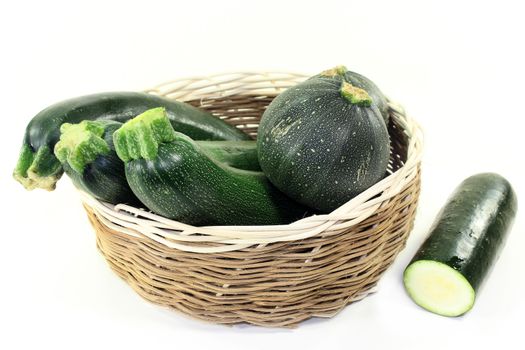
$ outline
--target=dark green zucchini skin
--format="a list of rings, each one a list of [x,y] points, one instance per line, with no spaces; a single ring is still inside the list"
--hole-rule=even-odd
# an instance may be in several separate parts
[[[126,178],[124,164],[115,151],[113,140],[113,133],[123,125],[119,122],[107,120],[85,121],[78,124],[63,124],[70,127],[66,130],[62,129],[62,137],[55,147],[55,155],[61,162],[65,172],[76,186],[98,199],[114,204],[123,203],[135,206],[143,206],[130,188]],[[216,160],[230,166],[242,169],[253,170],[259,168],[255,141],[196,141],[206,153],[214,156]],[[102,137],[106,147],[97,147],[95,141],[101,142],[93,132],[93,125],[103,129]],[[91,131],[87,123],[92,126]],[[65,140],[68,135],[70,140]],[[77,132],[71,131],[76,128]]]
[[[62,173],[62,168],[53,153],[53,149],[60,136],[60,126],[64,123],[77,123],[83,120],[111,120],[124,122],[149,109],[156,107],[164,107],[173,126],[177,130],[188,135],[196,140],[246,140],[250,137],[238,129],[203,111],[184,103],[145,93],[137,92],[108,92],[74,98],[57,103],[43,110],[34,117],[27,126],[19,159],[13,175],[20,182],[28,189],[39,188],[53,190]]]
[[[386,173],[389,157],[389,135],[382,115],[368,95],[368,100],[352,102],[343,95],[343,86],[349,85],[340,79],[326,78],[313,78],[305,81],[283,92],[274,99],[263,114],[258,131],[258,152],[261,168],[275,186],[295,201],[324,212],[329,212],[339,207],[383,178]]]
[[[207,156],[188,140],[179,140],[168,144],[160,144],[158,151],[158,157],[154,160],[138,159],[126,163],[126,175],[128,182],[138,198],[151,210],[159,215],[192,225],[249,225],[286,224],[308,215],[309,210],[295,203],[286,197],[270,183],[262,172],[240,170],[222,164]]]
[[[130,188],[125,175],[124,164],[115,152],[112,139],[112,131],[109,132],[104,137],[110,146],[111,153],[99,156],[91,163],[87,165],[85,171],[81,174],[75,171],[66,163],[63,164],[64,169],[75,185],[99,199],[113,204],[124,203],[136,206],[142,206],[141,203]],[[203,145],[199,141],[204,152],[210,152],[214,157],[216,161],[221,162],[234,168],[248,170],[258,171],[260,168],[257,159],[257,155],[255,141],[235,141],[230,143],[229,141],[201,141],[207,143]],[[120,127],[118,126],[112,130],[114,131]]]
[[[145,206],[159,215],[193,225],[248,225],[285,224],[308,215],[311,211],[287,198],[270,183],[262,172],[242,170],[231,167],[217,160],[197,143],[187,136],[172,130],[158,110],[148,111],[125,124],[113,135],[118,155],[125,163],[126,178],[132,190]]]
[[[434,222],[428,237],[419,249],[409,265],[417,261],[424,260],[436,261],[447,265],[461,273],[468,281],[476,292],[486,277],[499,256],[511,227],[517,211],[517,198],[510,184],[506,179],[495,173],[483,173],[469,177],[461,183],[449,199]]]
[[[195,141],[205,153],[210,157],[222,163],[234,168],[255,171],[261,171],[260,165],[258,161],[256,141]]]

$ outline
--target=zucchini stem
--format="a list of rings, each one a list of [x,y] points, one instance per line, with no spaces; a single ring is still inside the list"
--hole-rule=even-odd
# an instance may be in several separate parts
[[[60,128],[61,133],[60,140],[56,143],[54,151],[56,156],[61,163],[68,163],[71,168],[82,175],[86,166],[94,161],[99,155],[108,154],[110,150],[109,146],[103,138],[106,124],[102,121],[91,121],[85,120],[77,124],[63,123]]]
[[[39,188],[51,191],[55,189],[56,183],[60,178],[63,172],[62,168],[60,163],[47,146],[40,147],[36,153],[28,144],[24,143],[21,150],[17,164],[13,172],[13,178],[23,185],[26,190],[31,190]]]
[[[367,92],[363,89],[356,87],[349,83],[344,80],[341,85],[341,94],[349,103],[364,107],[369,107],[372,103],[372,99]]]
[[[347,71],[347,68],[343,65],[339,65],[335,67],[324,71],[320,73],[321,76],[330,77],[340,76],[344,76]]]
[[[158,152],[158,147],[160,143],[170,142],[176,139],[176,133],[171,124],[164,108],[154,108],[146,111],[122,125],[113,135],[113,139],[117,155],[125,162],[135,159],[156,159]]]

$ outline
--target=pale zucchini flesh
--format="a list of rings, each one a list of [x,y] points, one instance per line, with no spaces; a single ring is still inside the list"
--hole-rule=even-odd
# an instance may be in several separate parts
[[[409,265],[404,274],[404,282],[406,290],[415,303],[427,310],[440,315],[453,317],[462,315],[468,311],[473,307],[476,293],[471,285],[468,281],[460,272],[445,264],[436,261],[426,260],[418,260]]]

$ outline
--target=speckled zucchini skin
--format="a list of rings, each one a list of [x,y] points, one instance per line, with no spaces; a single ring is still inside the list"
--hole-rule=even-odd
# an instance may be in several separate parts
[[[83,120],[112,120],[124,122],[132,118],[148,109],[156,107],[164,107],[171,122],[175,129],[190,136],[196,140],[248,140],[249,136],[238,129],[207,113],[184,103],[140,92],[108,92],[79,97],[63,101],[53,105],[43,110],[34,117],[27,126],[19,159],[13,175],[27,189],[42,188],[53,190],[63,171],[60,163],[53,154],[53,149],[60,136],[60,126],[64,123],[77,123]]]
[[[151,210],[159,215],[192,225],[255,225],[288,223],[307,215],[307,209],[293,202],[272,186],[262,172],[240,170],[226,165],[211,158],[193,141],[179,132],[176,140],[169,143],[159,144],[157,157],[151,160],[139,159],[128,161],[125,168],[127,180],[137,197]]]
[[[469,282],[475,291],[477,291],[497,259],[512,225],[517,209],[517,198],[509,182],[498,174],[490,173],[484,173],[469,177],[460,184],[441,211],[431,229],[429,235],[416,254],[409,265],[417,261],[426,260],[441,262],[460,272]]]
[[[85,121],[72,126],[82,130],[83,135],[89,135],[90,131],[85,129],[84,123],[95,123],[104,130],[101,136],[107,148],[97,149],[95,145],[84,147],[83,151],[76,147],[68,144],[63,138],[56,144],[55,151],[57,158],[61,160],[63,168],[77,188],[82,189],[96,198],[113,204],[124,203],[136,206],[143,206],[128,185],[125,173],[124,163],[116,153],[113,141],[113,133],[124,124],[108,120],[102,121],[89,122]],[[195,141],[207,155],[213,156],[215,160],[236,168],[248,170],[259,170],[255,141]],[[84,166],[73,168],[69,163],[76,160],[76,164],[83,161]],[[57,147],[68,154],[62,156],[56,152]],[[76,141],[75,137],[80,135],[73,134],[73,141]],[[90,143],[90,139],[84,142]]]
[[[352,103],[342,95],[342,79],[319,76],[307,80],[283,92],[274,99],[262,117],[258,133],[258,154],[261,167],[272,183],[291,198],[305,205],[326,212],[330,212],[368,188],[385,176],[389,158],[389,135],[381,112],[374,103]]]
[[[214,152],[207,146],[202,146],[187,136],[174,130],[167,119],[164,108],[153,108],[127,122],[112,135],[118,156],[125,162],[126,177],[131,189],[144,205],[157,214],[192,225],[255,225],[288,223],[309,214],[307,209],[287,198],[270,183],[262,172],[242,170],[225,165],[223,152]]]

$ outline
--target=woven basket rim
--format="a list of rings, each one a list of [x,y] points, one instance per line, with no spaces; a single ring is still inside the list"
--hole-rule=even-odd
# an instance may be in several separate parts
[[[285,225],[221,226],[194,226],[171,220],[144,210],[123,204],[114,205],[103,202],[80,190],[81,198],[85,205],[89,206],[106,226],[119,232],[136,237],[145,236],[168,247],[196,253],[213,253],[239,250],[255,245],[264,245],[275,242],[292,241],[308,238],[320,234],[329,229],[334,230],[348,228],[361,222],[371,216],[380,206],[402,190],[405,186],[417,176],[418,166],[421,160],[423,136],[421,128],[415,120],[407,116],[402,106],[389,100],[391,117],[398,126],[402,128],[408,139],[407,158],[402,167],[328,214],[310,216]],[[216,88],[212,91],[217,98],[237,94],[250,94],[266,92],[270,96],[276,95],[282,88],[277,82],[295,83],[308,76],[297,73],[272,72],[233,72],[200,77],[183,78],[159,85],[145,92],[169,96],[173,92],[187,92],[182,99],[180,94],[176,97],[185,101],[192,97],[208,98],[208,94],[194,95],[191,84],[198,84],[198,89]],[[228,83],[237,82],[235,88],[228,90]],[[202,246],[202,242],[212,244]]]
[[[265,81],[273,79],[280,79],[278,78],[289,80],[297,78],[302,79],[307,79],[310,75],[298,72],[275,70],[253,71],[255,70],[247,70],[243,71],[228,71],[207,75],[198,75],[183,77],[158,84],[143,91],[153,93],[163,91],[172,84],[180,84],[184,82],[201,82],[206,81],[210,82],[214,85],[223,84],[229,80],[225,77],[234,77],[238,79],[242,77],[247,78],[263,77]],[[215,79],[221,78],[220,83]]]

